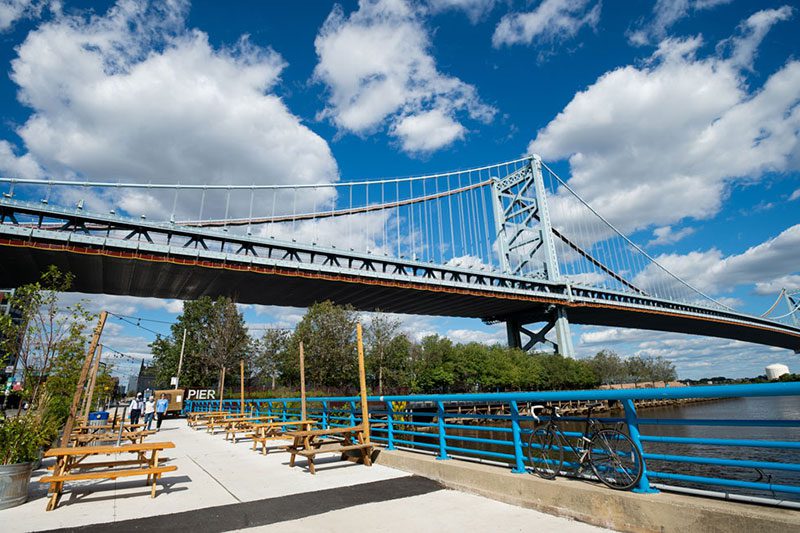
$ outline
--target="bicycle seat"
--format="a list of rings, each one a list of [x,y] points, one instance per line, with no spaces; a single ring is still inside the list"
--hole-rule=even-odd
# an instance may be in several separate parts
[[[599,407],[603,405],[602,402],[590,402],[592,403],[588,403],[584,406],[588,409],[593,409]]]
[[[557,406],[549,405],[533,405],[530,410],[532,417],[537,421],[539,421],[539,417],[537,416],[536,411],[540,409],[549,411],[553,417],[559,417],[559,412],[558,414],[559,409]]]

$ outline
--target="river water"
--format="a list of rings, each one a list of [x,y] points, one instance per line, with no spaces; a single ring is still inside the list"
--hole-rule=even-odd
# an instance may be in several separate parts
[[[638,410],[639,418],[678,419],[743,419],[800,420],[800,397],[737,398]],[[800,450],[709,445],[643,442],[645,453],[677,455],[800,464]],[[641,425],[640,430],[643,435],[669,436],[697,438],[774,440],[800,442],[800,427],[747,427],[671,426]],[[800,472],[747,469],[732,467],[648,460],[648,470],[707,477],[715,477],[757,482],[800,486]],[[735,488],[728,488],[704,484],[696,484],[670,480],[652,479],[651,482],[710,490],[788,500],[800,501],[800,495]],[[510,435],[502,432],[474,430],[466,427],[462,429],[448,429],[448,435],[510,440]],[[454,439],[448,444],[473,448],[478,446],[487,450],[513,454],[513,448],[508,446],[467,443]],[[581,431],[583,425],[564,423],[564,430]],[[436,438],[417,437],[418,440],[436,443]],[[618,417],[624,416],[619,412],[603,416]]]

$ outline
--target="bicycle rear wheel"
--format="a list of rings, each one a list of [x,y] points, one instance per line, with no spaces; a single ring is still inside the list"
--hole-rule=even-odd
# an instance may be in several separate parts
[[[556,433],[548,423],[540,426],[535,427],[528,440],[527,453],[530,464],[536,474],[545,479],[554,479],[561,470],[563,459],[563,451]]]
[[[634,487],[639,481],[642,475],[643,461],[639,450],[630,438],[624,433],[615,429],[601,429],[592,436],[589,445],[589,462],[592,469],[599,480],[612,489],[621,490],[628,490]]]

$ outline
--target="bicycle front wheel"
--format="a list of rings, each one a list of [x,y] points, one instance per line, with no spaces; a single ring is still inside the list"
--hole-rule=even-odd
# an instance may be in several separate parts
[[[545,479],[554,479],[561,470],[563,459],[563,451],[556,433],[548,424],[535,427],[528,440],[527,451],[529,462],[534,471],[541,477]]]
[[[589,445],[589,462],[592,469],[599,480],[612,489],[621,490],[628,490],[634,487],[639,481],[642,475],[643,461],[640,452],[629,436],[616,429],[601,429],[592,436]]]

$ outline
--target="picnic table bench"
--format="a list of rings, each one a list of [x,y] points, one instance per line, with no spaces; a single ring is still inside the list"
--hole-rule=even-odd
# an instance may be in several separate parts
[[[75,426],[72,431],[74,433],[84,433],[82,434],[90,433],[113,430],[119,430],[120,426],[117,424],[104,424],[94,425],[80,424],[82,425]],[[124,430],[132,430],[144,428],[145,424],[127,424],[122,426]]]
[[[318,421],[311,419],[305,420],[276,421],[265,423],[260,423],[252,424],[250,431],[245,436],[251,438],[253,442],[253,451],[257,450],[259,442],[262,446],[262,454],[267,455],[267,442],[274,440],[284,440],[292,438],[286,429],[287,427],[300,426],[293,431],[304,430],[308,430]]]
[[[253,426],[258,424],[272,421],[276,417],[264,415],[266,416],[251,416],[243,418],[227,419],[218,422],[218,425],[222,426],[226,433],[225,439],[227,440],[233,435],[233,442],[236,443],[237,433],[248,433],[253,431]]]
[[[201,425],[210,418],[214,416],[230,414],[225,411],[196,411],[188,414],[187,417],[187,423],[189,427],[196,428],[196,426]]]
[[[366,441],[363,425],[346,427],[339,427],[327,429],[295,431],[287,433],[293,438],[293,444],[286,448],[291,453],[290,467],[295,466],[295,459],[297,455],[306,457],[308,461],[308,467],[311,474],[315,474],[314,456],[321,453],[336,453],[341,454],[341,460],[347,458],[347,452],[357,450],[363,463],[368,466],[372,466],[371,455],[372,444]]]
[[[55,509],[61,497],[64,482],[71,481],[97,479],[116,479],[122,477],[147,476],[146,485],[151,484],[151,498],[155,498],[156,483],[164,473],[177,470],[177,466],[159,466],[158,453],[162,450],[176,447],[173,442],[151,442],[116,446],[106,446],[59,448],[52,448],[45,453],[44,457],[56,457],[56,462],[52,475],[42,477],[38,482],[51,484],[49,490],[51,494],[47,507],[47,512]],[[121,460],[97,462],[84,462],[87,458],[102,455],[120,454],[121,453],[135,453],[138,458],[131,460]],[[139,468],[118,469],[118,467],[135,465]],[[95,468],[103,468],[98,471],[81,471]],[[148,458],[146,452],[151,452]]]
[[[207,422],[206,426],[209,433],[215,434],[218,427],[220,427],[225,430],[231,427],[235,427],[237,424],[265,420],[270,420],[274,418],[273,416],[234,415],[234,416],[221,417],[219,418],[216,417]]]
[[[121,440],[128,440],[133,444],[142,443],[145,438],[156,433],[156,430],[142,430],[140,431],[115,431],[99,432],[83,434],[77,434],[73,433],[70,438],[77,446],[85,446],[100,441],[115,441],[119,438]]]

